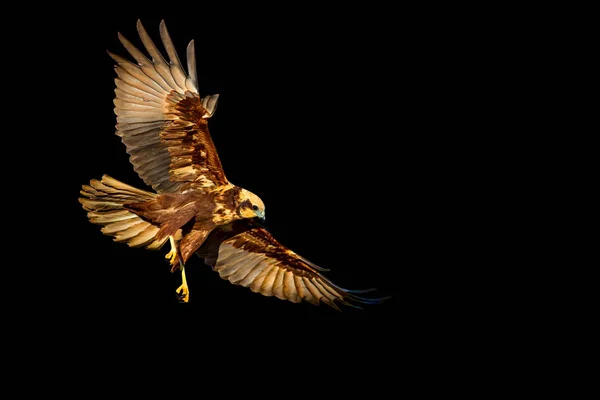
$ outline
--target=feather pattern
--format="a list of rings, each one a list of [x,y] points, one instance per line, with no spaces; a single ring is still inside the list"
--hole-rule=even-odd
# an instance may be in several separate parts
[[[197,252],[223,278],[234,284],[248,287],[254,292],[297,303],[304,301],[316,305],[323,303],[339,311],[339,305],[356,307],[359,303],[376,304],[386,299],[384,298],[365,298],[357,296],[352,291],[341,288],[330,281],[320,272],[322,269],[304,259],[279,243],[266,229],[255,223],[246,221],[239,221],[216,229]]]
[[[89,185],[83,185],[81,193],[83,197],[78,199],[88,213],[89,221],[102,226],[101,232],[112,237],[118,242],[125,242],[131,247],[140,247],[144,246],[148,249],[157,250],[166,242],[168,238],[159,239],[155,238],[160,228],[148,222],[123,207],[127,204],[150,201],[156,198],[156,194],[132,187],[108,176],[104,175],[101,180],[91,180]],[[182,237],[180,229],[175,236],[175,240],[179,241]]]
[[[188,72],[189,76],[187,81],[186,79],[186,88],[191,91],[198,87],[198,81],[196,67],[195,45],[194,40],[191,40],[187,47],[186,52],[187,61],[188,65]]]
[[[185,92],[186,88],[185,84],[187,77],[183,70],[181,63],[178,56],[174,45],[166,28],[164,20],[160,24],[159,29],[160,31],[160,35],[166,51],[169,57],[170,69],[175,82],[182,91]]]
[[[179,58],[173,41],[163,20],[159,27],[159,33],[168,61],[163,56],[139,20],[137,30],[147,56],[119,32],[118,38],[135,62],[116,54],[108,52],[116,63],[115,113],[117,117],[116,134],[122,138],[135,170],[146,183],[159,193],[180,192],[189,188],[204,189],[228,184],[215,148],[208,130],[207,119],[213,116],[219,95],[207,96],[202,100],[199,95],[196,68],[196,57],[193,40],[186,48],[187,74]]]

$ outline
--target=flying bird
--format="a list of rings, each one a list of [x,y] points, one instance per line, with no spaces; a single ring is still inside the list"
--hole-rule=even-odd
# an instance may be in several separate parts
[[[181,270],[182,284],[176,291],[181,302],[189,302],[190,294],[185,275],[185,265],[195,252],[224,279],[262,294],[297,303],[304,301],[317,305],[324,303],[337,309],[339,304],[357,307],[360,303],[371,304],[380,303],[384,298],[369,299],[357,295],[371,290],[354,291],[338,287],[321,273],[326,271],[279,243],[261,223],[265,217],[265,204],[257,195],[228,181],[208,129],[208,121],[216,110],[218,95],[199,96],[194,40],[190,42],[186,50],[187,73],[178,56],[164,21],[160,22],[160,36],[168,61],[164,57],[138,19],[137,31],[148,56],[119,33],[119,40],[135,62],[109,52],[116,63],[114,111],[117,117],[116,132],[126,147],[135,171],[153,191],[141,190],[105,175],[100,180],[92,179],[88,185],[82,185],[80,201],[91,223],[102,225],[102,233],[113,236],[115,241],[156,251],[169,241],[170,249],[166,256],[173,272]]]

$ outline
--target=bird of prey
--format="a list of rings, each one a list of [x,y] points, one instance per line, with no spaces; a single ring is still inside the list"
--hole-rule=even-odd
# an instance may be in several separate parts
[[[334,284],[322,274],[324,270],[279,243],[259,221],[265,219],[265,205],[257,195],[228,181],[208,130],[208,120],[216,111],[218,95],[199,96],[194,40],[187,47],[187,73],[178,56],[164,22],[160,23],[160,35],[168,62],[150,37],[139,20],[136,29],[148,56],[119,33],[118,38],[135,62],[109,52],[116,63],[114,110],[117,116],[116,134],[122,139],[135,171],[153,191],[141,190],[105,175],[99,180],[94,179],[82,187],[80,201],[91,223],[102,225],[102,233],[112,236],[116,242],[126,243],[130,246],[158,250],[168,241],[171,249],[166,256],[174,271],[181,269],[182,284],[176,291],[180,301],[189,302],[190,296],[185,274],[185,265],[195,252],[223,278],[262,294],[297,303],[304,301],[317,305],[322,302],[337,309],[339,304],[356,306],[360,303],[373,304],[383,300],[360,297],[356,294],[364,292],[344,289]]]

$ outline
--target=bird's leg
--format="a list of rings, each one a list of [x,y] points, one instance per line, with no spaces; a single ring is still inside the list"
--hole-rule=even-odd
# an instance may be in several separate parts
[[[180,268],[182,272],[182,285],[176,289],[177,296],[181,302],[189,302],[189,289],[187,283],[183,261],[175,243],[173,236],[169,236],[169,240],[171,245],[171,249],[169,253],[164,257],[170,260],[169,261],[172,267],[172,273],[178,268]]]
[[[176,291],[177,294],[180,302],[185,302],[185,303],[189,302],[189,299],[190,295],[185,273],[184,265],[181,261],[180,263],[180,267],[182,272],[182,284]]]
[[[169,236],[169,240],[171,245],[171,250],[166,254],[165,258],[169,260],[170,264],[172,267],[172,271],[175,271],[178,267],[179,252],[177,251],[177,247],[174,240],[173,236]]]

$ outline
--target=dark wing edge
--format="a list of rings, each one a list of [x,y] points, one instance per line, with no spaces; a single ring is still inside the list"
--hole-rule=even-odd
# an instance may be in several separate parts
[[[198,250],[197,255],[205,259],[206,263],[219,273],[220,277],[234,284],[249,288],[254,292],[268,297],[272,296],[295,303],[304,301],[318,306],[323,303],[341,312],[339,305],[361,308],[361,304],[379,304],[390,297],[368,298],[356,295],[373,291],[375,289],[359,290],[351,290],[343,288],[333,283],[304,259],[282,245],[263,227],[250,223],[235,223],[218,229],[212,233],[203,246]]]
[[[114,102],[117,118],[116,133],[125,145],[135,170],[143,181],[159,193],[179,192],[186,183],[193,182],[196,186],[207,187],[227,183],[206,124],[216,109],[218,94],[200,99],[196,71],[196,59],[193,40],[186,50],[188,74],[180,61],[164,21],[160,22],[160,37],[169,60],[165,59],[138,19],[137,30],[144,48],[150,58],[119,33],[119,39],[135,62],[109,52],[110,56],[116,61],[115,96]]]

